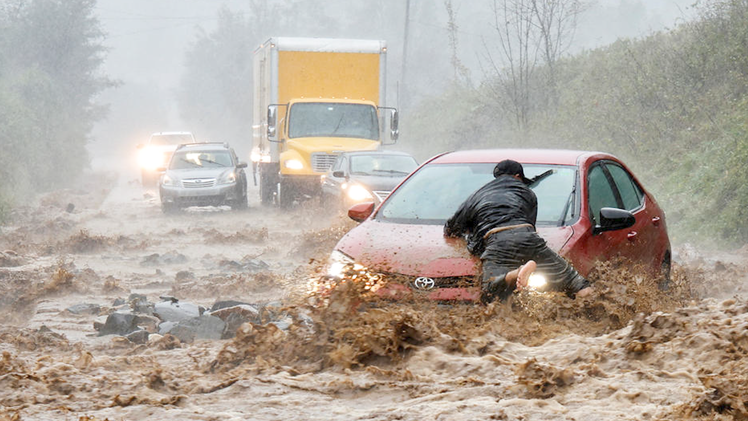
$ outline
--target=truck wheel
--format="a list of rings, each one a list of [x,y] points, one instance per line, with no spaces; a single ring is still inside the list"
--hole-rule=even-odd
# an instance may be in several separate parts
[[[285,209],[289,208],[292,205],[294,197],[293,196],[294,191],[292,186],[287,182],[279,181],[277,184],[276,201],[279,207]]]
[[[264,205],[271,205],[276,191],[277,178],[276,173],[272,170],[275,168],[267,168],[264,164],[260,164],[260,189],[259,187],[261,203]]]
[[[261,175],[260,184],[260,197],[262,205],[269,205],[273,203],[274,190],[275,184],[271,178],[266,175]]]

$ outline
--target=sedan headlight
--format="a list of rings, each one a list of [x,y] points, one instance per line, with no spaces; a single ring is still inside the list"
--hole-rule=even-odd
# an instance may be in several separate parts
[[[533,273],[528,280],[528,288],[534,290],[539,290],[544,288],[547,284],[547,279],[542,274]]]
[[[292,170],[300,170],[304,168],[303,163],[299,160],[295,159],[285,160],[285,167]]]
[[[364,267],[361,265],[357,265],[352,258],[339,251],[336,250],[331,253],[329,260],[328,275],[334,277],[342,277],[344,274],[347,268],[353,267],[355,269],[359,270]]]
[[[219,184],[232,184],[236,182],[236,174],[232,171],[222,176],[219,180]]]
[[[330,256],[327,277],[320,278],[311,286],[310,291],[317,292],[334,287],[337,283],[348,282],[353,282],[360,286],[367,291],[374,292],[381,288],[384,283],[382,274],[370,271],[368,268],[356,262],[350,257],[339,251],[335,250]],[[324,278],[325,282],[320,283]]]
[[[374,199],[372,195],[367,189],[360,185],[356,184],[351,184],[348,189],[347,194],[350,199],[357,202]]]

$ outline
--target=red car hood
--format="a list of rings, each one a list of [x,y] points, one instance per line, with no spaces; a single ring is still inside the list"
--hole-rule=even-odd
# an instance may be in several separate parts
[[[371,220],[367,220],[344,236],[335,248],[351,257],[357,262],[373,270],[410,276],[442,277],[472,276],[477,272],[479,259],[470,255],[466,249],[464,241],[443,237],[443,225],[423,225],[388,223]],[[539,234],[546,239],[549,247],[558,252],[574,232],[571,227],[538,228]]]

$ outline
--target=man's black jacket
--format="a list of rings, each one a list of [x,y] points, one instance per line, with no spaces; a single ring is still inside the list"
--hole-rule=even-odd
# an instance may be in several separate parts
[[[493,228],[521,224],[530,224],[535,226],[537,215],[537,199],[535,194],[527,185],[510,175],[501,175],[482,187],[465,200],[457,211],[445,224],[445,235],[452,237],[458,237],[468,233],[467,244],[468,250],[473,254],[479,256],[483,253],[485,247],[483,239],[486,233]]]

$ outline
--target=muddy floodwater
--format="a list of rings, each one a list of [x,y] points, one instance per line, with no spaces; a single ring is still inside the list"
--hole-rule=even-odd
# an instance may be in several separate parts
[[[355,286],[340,289],[330,297],[309,296],[310,286],[336,242],[355,223],[314,203],[284,212],[258,205],[256,188],[250,187],[250,210],[235,212],[227,208],[191,209],[178,215],[162,215],[157,192],[144,190],[136,179],[105,172],[92,174],[80,188],[46,194],[34,205],[16,210],[0,232],[0,420],[581,420],[747,420],[748,412],[748,248],[713,254],[688,245],[675,245],[675,266],[671,288],[667,293],[623,264],[601,267],[594,275],[596,293],[586,299],[570,300],[560,296],[523,294],[499,305],[438,305],[426,302],[388,303],[366,301]],[[209,309],[218,301],[235,300],[267,310],[254,322],[239,323],[229,339],[180,340],[172,334],[156,334],[158,319],[151,317],[150,335],[137,341],[118,334],[100,335],[109,314],[129,308],[133,296],[153,304],[173,299]]]

